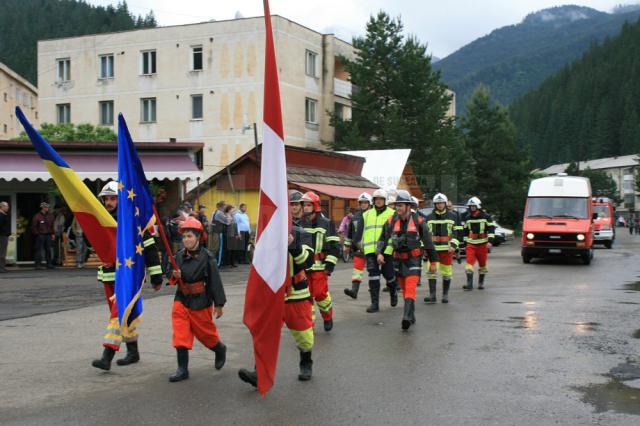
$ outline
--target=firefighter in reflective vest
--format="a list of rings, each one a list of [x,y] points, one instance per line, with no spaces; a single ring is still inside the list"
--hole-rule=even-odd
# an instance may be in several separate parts
[[[366,264],[365,256],[362,247],[363,223],[363,216],[365,212],[371,208],[372,202],[372,196],[365,192],[358,197],[359,209],[355,212],[349,225],[344,243],[344,250],[347,255],[351,251],[353,255],[352,286],[351,289],[344,289],[344,293],[354,299],[357,299],[358,292],[364,275],[364,271]]]
[[[299,374],[297,378],[301,381],[309,381],[312,376],[312,350],[314,343],[314,335],[312,314],[313,310],[313,300],[310,292],[305,270],[313,265],[314,261],[313,250],[309,245],[311,241],[311,235],[298,226],[294,224],[289,239],[289,253],[290,279],[285,290],[284,322],[295,341],[300,353]],[[241,380],[257,387],[257,374],[255,370],[240,369],[238,374]]]
[[[387,192],[381,189],[377,189],[372,195],[373,201],[373,207],[364,213],[363,218],[363,227],[362,244],[363,250],[366,260],[366,265],[369,277],[369,288],[371,299],[371,305],[365,310],[369,313],[378,312],[379,308],[380,283],[381,275],[385,277],[387,288],[390,288],[390,303],[392,307],[396,307],[398,300],[397,295],[398,287],[396,282],[392,259],[393,247],[387,247],[383,253],[386,261],[382,264],[378,263],[376,257],[376,248],[384,225],[394,213],[394,210],[387,206]]]
[[[378,264],[384,265],[387,261],[384,252],[390,246],[393,251],[393,263],[397,280],[401,287],[404,300],[404,312],[401,325],[403,330],[407,330],[415,321],[415,303],[417,283],[421,274],[423,254],[427,256],[430,263],[429,273],[435,273],[438,257],[432,241],[425,219],[416,213],[411,212],[410,206],[411,202],[411,196],[406,190],[399,190],[395,201],[396,212],[385,224],[379,239],[376,250]]]
[[[442,277],[442,303],[448,303],[448,293],[451,285],[453,260],[455,251],[458,249],[459,243],[460,233],[459,229],[460,225],[457,215],[448,209],[448,200],[445,194],[439,193],[434,196],[433,201],[434,209],[425,219],[439,258],[438,269]],[[428,273],[427,275],[429,286],[429,296],[424,298],[424,302],[433,303],[437,301],[436,295],[437,277],[437,273]]]
[[[176,350],[178,367],[175,374],[169,377],[169,382],[176,382],[188,379],[189,350],[192,349],[194,337],[215,354],[214,368],[219,371],[225,364],[227,347],[221,341],[212,317],[215,312],[216,319],[222,316],[226,298],[215,256],[201,244],[205,239],[202,222],[193,217],[188,217],[181,224],[179,228],[184,248],[176,253],[175,258],[178,269],[170,268],[167,274],[170,278],[170,284],[178,284],[171,312],[173,333],[172,342],[173,346]]]
[[[103,341],[103,353],[101,358],[93,361],[92,366],[104,370],[110,370],[115,352],[119,350],[122,340],[115,297],[115,265],[101,265],[98,270],[97,280],[103,284],[110,315]],[[143,237],[143,244],[145,263],[147,270],[147,274],[154,290],[158,291],[161,287],[163,279],[159,254],[153,238],[147,231]],[[102,189],[98,195],[107,210],[113,217],[117,219],[118,193],[118,183],[110,180]],[[138,340],[137,329],[132,330],[132,337],[125,338],[127,353],[125,357],[117,361],[117,365],[123,366],[139,362]]]
[[[336,233],[334,224],[321,213],[320,197],[312,192],[306,192],[301,199],[303,210],[303,217],[301,223],[306,232],[310,233],[313,239],[314,259],[313,265],[307,269],[307,276],[311,293],[318,306],[324,321],[324,331],[330,331],[333,326],[333,308],[331,295],[328,286],[328,277],[334,270],[339,252],[339,238]]]
[[[462,221],[464,240],[466,244],[466,261],[465,268],[467,280],[467,284],[462,288],[465,290],[473,290],[473,285],[474,265],[477,261],[479,266],[478,270],[479,276],[478,289],[484,289],[485,280],[485,276],[488,272],[487,266],[488,254],[489,249],[493,241],[495,233],[495,225],[491,216],[482,209],[480,199],[473,197],[468,200],[467,205],[468,211],[463,214],[461,221]]]

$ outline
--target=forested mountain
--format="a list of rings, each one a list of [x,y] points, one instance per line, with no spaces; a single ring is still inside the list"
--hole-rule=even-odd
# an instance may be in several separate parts
[[[563,66],[579,58],[590,46],[594,41],[600,41],[609,36],[617,35],[625,21],[635,22],[640,14],[636,7],[619,8],[612,14],[601,12],[591,8],[575,6],[562,6],[540,11],[529,15],[519,24],[505,27],[495,30],[488,35],[474,41],[438,62],[434,67],[442,72],[442,78],[457,95],[457,109],[462,113],[472,92],[477,85],[483,84],[489,88],[494,99],[506,104],[537,86],[547,77],[554,74]]]
[[[0,5],[0,61],[33,83],[37,85],[37,40],[116,31],[157,26],[153,11],[144,17],[131,15],[125,2],[120,3],[115,7],[92,6],[81,0],[1,0]]]
[[[624,24],[620,35],[593,46],[576,62],[563,68],[560,72],[544,81],[541,85],[512,104],[510,114],[518,130],[520,143],[530,147],[535,165],[544,166],[557,163],[639,153],[640,143],[640,21],[632,24]]]

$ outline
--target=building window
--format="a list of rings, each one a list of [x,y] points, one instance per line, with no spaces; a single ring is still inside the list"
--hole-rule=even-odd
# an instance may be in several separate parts
[[[192,111],[191,118],[194,120],[199,120],[203,118],[203,96],[201,95],[192,95],[191,98]]]
[[[5,124],[3,125],[4,133],[7,133],[8,130],[7,125],[8,124]]]
[[[70,80],[70,58],[63,58],[61,59],[57,59],[57,80],[62,82]]]
[[[8,95],[5,91],[4,96],[4,101],[7,102],[8,100]]]
[[[308,50],[306,50],[305,57],[305,72],[307,76],[316,77],[317,77],[316,71],[317,55],[317,54]]]
[[[344,120],[344,105],[336,102],[334,105],[334,112],[335,116],[342,120]]]
[[[144,75],[156,74],[156,50],[151,50],[149,51],[141,51],[141,73]]]
[[[156,123],[156,98],[141,98],[141,122],[146,123]]]
[[[57,111],[57,123],[61,124],[64,123],[69,123],[71,122],[70,117],[70,104],[58,104],[56,105]]]
[[[106,55],[102,55],[98,58],[100,58],[100,79],[114,78],[114,58],[113,54],[108,54]]]
[[[193,46],[192,49],[192,71],[198,71],[203,70],[203,50],[202,46]]]
[[[316,124],[317,122],[316,113],[317,101],[313,99],[307,98],[305,100],[305,120],[307,123],[311,123]]]
[[[114,105],[113,101],[100,101],[99,104],[99,113],[100,111],[99,121],[100,125],[112,126],[114,122]]]

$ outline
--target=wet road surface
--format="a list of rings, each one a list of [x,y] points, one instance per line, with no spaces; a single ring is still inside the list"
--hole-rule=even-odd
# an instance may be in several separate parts
[[[491,256],[486,291],[462,292],[463,265],[454,265],[454,283],[449,305],[424,305],[425,287],[418,289],[417,324],[407,332],[400,331],[402,307],[389,308],[386,292],[381,295],[381,313],[365,314],[368,298],[366,287],[355,302],[341,292],[350,282],[350,270],[342,266],[330,279],[336,310],[334,330],[327,335],[318,323],[314,352],[314,378],[309,382],[297,382],[298,356],[290,335],[283,333],[276,385],[265,399],[237,378],[237,369],[253,365],[249,331],[241,324],[244,291],[242,270],[227,273],[229,302],[223,318],[217,322],[221,336],[229,347],[227,364],[220,372],[213,370],[213,354],[196,343],[191,354],[190,380],[172,385],[166,379],[175,369],[175,356],[170,343],[170,289],[163,289],[159,296],[146,300],[140,342],[142,361],[133,367],[114,367],[106,374],[92,368],[89,361],[100,354],[100,337],[107,317],[99,287],[92,284],[72,301],[60,300],[61,312],[33,309],[34,316],[19,318],[7,311],[13,300],[20,300],[24,312],[37,296],[21,300],[22,289],[29,288],[26,278],[20,289],[0,278],[0,313],[5,320],[0,321],[1,344],[0,349],[0,418],[3,424],[164,424],[179,423],[204,424],[432,424],[444,425],[513,424],[640,424],[640,304],[640,237],[621,234],[613,250],[598,249],[590,267],[575,261],[548,260],[522,264],[516,242],[495,249]],[[62,277],[69,282],[75,280],[86,283],[88,277]]]

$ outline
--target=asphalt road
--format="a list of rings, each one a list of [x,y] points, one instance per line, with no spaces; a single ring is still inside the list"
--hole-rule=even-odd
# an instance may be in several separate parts
[[[318,323],[314,353],[314,378],[309,382],[297,382],[298,358],[292,339],[283,331],[276,385],[265,398],[237,379],[237,369],[253,365],[251,338],[241,321],[246,269],[224,273],[229,303],[217,325],[229,349],[227,364],[220,372],[213,370],[213,354],[196,343],[191,359],[189,381],[171,385],[166,379],[175,369],[175,356],[170,344],[170,288],[146,300],[140,342],[142,361],[133,367],[115,367],[107,374],[90,367],[90,360],[100,353],[100,337],[107,318],[100,291],[86,271],[57,271],[47,274],[21,272],[0,278],[0,378],[0,423],[7,424],[197,424],[432,424],[445,425],[512,424],[586,424],[637,425],[640,421],[640,338],[640,283],[640,238],[621,233],[613,250],[598,249],[590,267],[575,261],[535,261],[527,266],[521,263],[517,244],[511,243],[493,250],[486,291],[462,292],[463,267],[456,264],[451,304],[426,305],[419,301],[416,312],[418,323],[407,332],[400,331],[402,307],[390,308],[385,294],[381,313],[365,314],[369,294],[364,291],[356,302],[341,294],[350,279],[350,269],[342,267],[330,279],[336,310],[334,331],[326,334]],[[424,286],[419,291],[420,301],[425,294]]]

